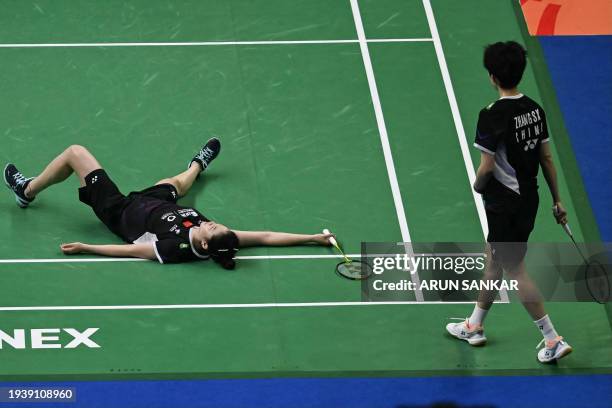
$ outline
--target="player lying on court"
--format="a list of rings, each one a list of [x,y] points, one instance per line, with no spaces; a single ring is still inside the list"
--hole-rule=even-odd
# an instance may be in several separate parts
[[[66,254],[88,253],[116,257],[132,257],[157,260],[161,263],[177,263],[211,258],[228,270],[235,267],[234,256],[239,247],[260,246],[285,246],[315,244],[328,246],[330,234],[316,234],[310,235],[263,231],[246,231],[232,230],[221,224],[211,221],[195,209],[178,205],[176,200],[186,195],[199,174],[205,170],[220,152],[221,144],[217,138],[211,138],[189,163],[187,170],[173,177],[160,180],[155,185],[144,190],[123,195],[93,155],[84,147],[77,145],[70,146],[47,166],[39,176],[27,178],[12,164],[7,164],[4,170],[4,178],[7,185],[14,193],[18,205],[24,209],[44,190],[50,186],[64,181],[74,172],[78,175],[81,185],[78,191],[80,201],[90,206],[99,219],[114,233],[129,244],[117,245],[93,245],[76,242],[61,245],[61,250]]]
[[[484,65],[488,72],[490,81],[499,93],[499,99],[480,111],[477,127],[477,133],[474,145],[481,151],[481,161],[477,173],[474,189],[483,195],[489,231],[487,239],[489,245],[486,270],[483,279],[489,281],[501,280],[504,271],[518,282],[518,295],[523,305],[544,337],[542,341],[546,346],[538,352],[537,359],[543,363],[552,362],[572,352],[572,347],[559,336],[545,310],[539,290],[526,272],[524,261],[527,241],[534,226],[539,203],[537,180],[538,168],[541,166],[553,200],[553,214],[558,224],[567,224],[566,214],[559,196],[555,167],[552,160],[545,113],[541,106],[516,90],[526,68],[526,50],[516,42],[499,42],[486,47],[484,54]],[[446,328],[450,334],[475,346],[484,345],[487,340],[484,334],[483,323],[496,295],[496,291],[481,291],[471,317],[460,323],[449,323]]]

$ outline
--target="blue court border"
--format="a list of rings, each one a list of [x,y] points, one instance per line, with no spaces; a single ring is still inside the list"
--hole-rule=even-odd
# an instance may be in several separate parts
[[[584,375],[580,376],[546,376],[402,378],[284,379],[145,381],[134,381],[29,383],[28,386],[59,387],[76,387],[77,402],[68,403],[48,403],[30,404],[18,403],[0,404],[1,407],[18,407],[31,406],[66,408],[86,407],[91,408],[125,407],[136,408],[241,408],[245,407],[288,408],[340,407],[363,408],[462,407],[491,407],[504,408],[529,407],[610,408],[612,401],[612,375]]]

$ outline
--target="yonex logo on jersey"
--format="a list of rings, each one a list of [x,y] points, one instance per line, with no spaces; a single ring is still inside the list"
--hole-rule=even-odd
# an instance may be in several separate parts
[[[524,150],[527,151],[530,149],[534,149],[535,148],[538,141],[538,139],[530,139],[532,140],[527,140],[527,142],[525,146],[524,145]]]
[[[101,346],[89,338],[100,329],[98,328],[88,328],[81,332],[81,331],[71,328],[46,328],[42,329],[14,329],[12,335],[0,329],[0,349],[2,349],[5,343],[15,349],[24,349],[28,348],[35,349],[43,349],[64,348],[71,349],[76,348],[82,345],[89,348],[101,348]],[[72,336],[72,340],[64,345],[60,341],[60,334],[62,331]],[[30,339],[26,343],[26,337]],[[27,331],[29,335],[26,336]]]

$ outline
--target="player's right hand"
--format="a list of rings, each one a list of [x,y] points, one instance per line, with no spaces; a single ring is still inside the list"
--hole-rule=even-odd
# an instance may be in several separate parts
[[[319,245],[326,246],[331,246],[330,238],[335,238],[335,234],[331,233],[321,233],[317,234],[312,235],[312,242],[313,242]]]
[[[63,253],[67,255],[73,254],[77,254],[83,252],[84,252],[84,248],[85,244],[79,242],[75,242],[73,243],[69,243],[63,244],[62,243],[60,247]]]
[[[552,206],[553,215],[558,225],[559,224],[565,225],[567,222],[567,212],[564,208],[561,202],[557,202]]]

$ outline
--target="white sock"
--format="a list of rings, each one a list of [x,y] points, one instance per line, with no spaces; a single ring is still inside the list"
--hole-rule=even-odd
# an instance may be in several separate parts
[[[484,309],[482,309],[476,304],[474,309],[468,321],[470,325],[477,325],[482,326],[484,320],[488,312],[488,310]]]
[[[538,320],[534,322],[541,332],[546,340],[553,340],[557,338],[558,334],[555,329],[548,315],[545,316]]]

